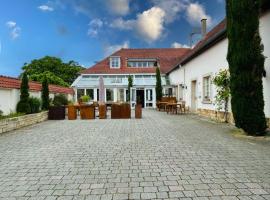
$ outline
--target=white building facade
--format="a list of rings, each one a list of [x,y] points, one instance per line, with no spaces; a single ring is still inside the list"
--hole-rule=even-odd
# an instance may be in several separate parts
[[[184,59],[172,70],[168,74],[171,84],[177,88],[178,92],[177,98],[185,101],[190,108],[191,111],[201,113],[213,113],[217,110],[215,104],[216,89],[211,80],[221,69],[228,69],[228,63],[226,58],[228,46],[228,40],[226,36],[226,23],[224,20],[216,27],[206,35],[206,36],[192,51],[189,56]],[[260,34],[264,45],[265,67],[267,74],[263,81],[264,92],[265,110],[266,117],[270,119],[270,36],[269,38],[270,30],[270,13],[268,9],[260,18]]]
[[[176,64],[180,57],[190,50],[188,49],[182,49],[122,49],[88,69],[82,71],[81,75],[76,79],[72,85],[75,91],[75,95],[77,100],[84,95],[88,95],[91,101],[99,101],[99,81],[100,77],[103,77],[105,102],[109,103],[114,102],[130,102],[133,108],[138,100],[141,102],[144,108],[156,108],[156,95],[155,91],[156,81],[156,68],[159,66],[161,73],[162,84],[164,88],[164,95],[173,95],[174,91],[170,88],[170,84],[166,75],[166,71]],[[128,87],[128,79],[130,75],[133,81],[133,85],[131,89],[131,94],[129,94]]]

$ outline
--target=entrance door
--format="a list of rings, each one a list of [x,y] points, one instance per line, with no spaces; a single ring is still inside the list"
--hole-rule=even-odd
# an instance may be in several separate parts
[[[191,110],[192,112],[196,112],[197,108],[197,81],[195,80],[191,82]]]
[[[145,101],[144,96],[144,90],[140,89],[139,88],[136,92],[136,97],[137,101],[141,103],[143,108],[144,108],[144,99]]]

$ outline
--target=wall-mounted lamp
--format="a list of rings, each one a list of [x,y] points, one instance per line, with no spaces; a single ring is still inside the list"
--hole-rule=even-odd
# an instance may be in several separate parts
[[[180,84],[180,87],[183,89],[187,89],[187,86],[184,84]]]

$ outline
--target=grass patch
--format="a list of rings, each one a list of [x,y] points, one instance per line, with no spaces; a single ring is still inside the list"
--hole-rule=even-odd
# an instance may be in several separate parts
[[[249,139],[260,140],[269,140],[270,142],[270,130],[268,130],[265,136],[251,136],[246,134],[248,133],[246,133],[241,129],[236,128],[232,130],[231,133],[234,137],[241,138]]]
[[[0,115],[0,120],[4,120],[5,119],[17,117],[25,115],[24,113],[12,113],[8,115]]]

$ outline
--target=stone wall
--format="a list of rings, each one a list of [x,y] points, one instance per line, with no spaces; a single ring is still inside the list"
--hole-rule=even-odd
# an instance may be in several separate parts
[[[0,120],[0,134],[3,133],[21,128],[27,126],[32,125],[37,123],[42,122],[48,119],[48,112],[46,111],[38,113],[26,115],[17,117]]]
[[[197,112],[199,115],[210,118],[217,121],[221,122],[225,122],[225,117],[224,112],[220,111],[205,109],[198,109]],[[232,113],[228,113],[228,118],[227,118],[229,123],[234,124],[234,121]],[[270,126],[270,118],[267,118],[267,124],[269,128]]]

